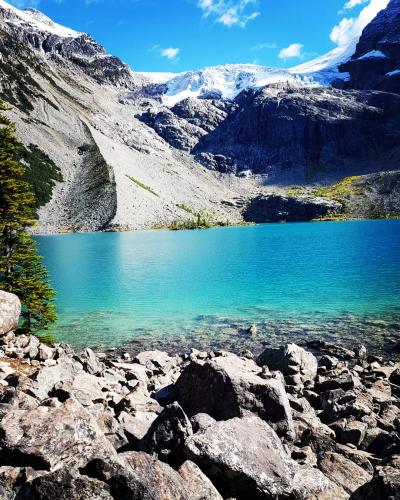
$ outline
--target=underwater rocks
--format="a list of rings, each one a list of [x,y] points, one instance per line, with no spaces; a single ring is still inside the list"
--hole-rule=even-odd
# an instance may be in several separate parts
[[[351,349],[322,341],[310,343],[307,349],[292,343],[277,349],[267,348],[255,360],[249,351],[242,356],[222,351],[192,351],[188,354],[171,355],[161,351],[145,351],[133,356],[106,355],[89,349],[77,354],[66,345],[46,346],[34,337],[17,334],[11,330],[0,336],[0,498],[11,499],[157,499],[161,500],[282,499],[326,500],[399,498],[400,424],[400,363],[369,354],[363,345]],[[12,329],[17,323],[19,311],[8,297],[2,304],[2,311]]]

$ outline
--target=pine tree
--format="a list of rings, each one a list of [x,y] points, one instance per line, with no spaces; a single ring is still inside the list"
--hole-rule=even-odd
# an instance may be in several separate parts
[[[0,288],[18,295],[22,304],[22,315],[24,319],[24,327],[29,330],[34,327],[44,328],[56,319],[55,308],[53,301],[55,293],[50,286],[46,269],[42,263],[42,258],[38,255],[35,242],[25,229],[34,225],[34,210],[35,200],[29,184],[23,180],[25,173],[25,166],[15,159],[20,146],[15,134],[15,125],[4,115],[0,113]],[[9,108],[0,101],[0,111],[4,111]]]

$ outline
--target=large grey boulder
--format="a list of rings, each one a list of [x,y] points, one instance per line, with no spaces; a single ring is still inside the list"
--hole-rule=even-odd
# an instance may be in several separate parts
[[[13,330],[18,326],[21,310],[21,304],[19,299],[16,295],[0,290],[0,336],[4,335]]]
[[[112,458],[117,456],[113,447],[103,434],[93,417],[89,414],[81,404],[71,398],[61,404],[52,399],[53,405],[40,406],[35,409],[25,410],[11,409],[2,419],[0,425],[0,456],[4,463],[12,463],[23,466],[28,465],[38,470],[56,470],[63,467],[84,466],[90,459],[107,456]]]
[[[185,451],[189,459],[198,464],[203,471],[213,482],[224,497],[232,497],[242,499],[308,498],[331,488],[331,482],[318,471],[305,467],[301,468],[290,458],[278,436],[268,424],[257,417],[236,418],[226,421],[218,422],[188,438],[185,444]],[[301,476],[305,479],[300,481]]]
[[[298,379],[301,383],[314,380],[317,374],[318,363],[316,357],[310,352],[292,343],[276,349],[274,348],[268,348],[261,353],[257,359],[257,364],[261,366],[267,365],[270,370],[280,370],[290,383],[291,379]]]
[[[206,413],[218,420],[225,420],[236,417],[244,416],[251,412],[256,414],[266,421],[278,432],[286,433],[293,430],[293,425],[290,405],[283,384],[277,379],[272,378],[266,379],[261,377],[261,369],[252,360],[240,358],[232,354],[227,354],[205,362],[191,362],[183,371],[175,386],[178,394],[178,400],[185,412],[190,416],[200,413]]]
[[[145,453],[141,452],[127,452],[119,455],[117,459],[106,457],[94,460],[88,464],[82,472],[86,475],[104,482],[109,486],[113,498],[117,499],[158,500],[192,500],[191,494],[181,477],[177,472],[168,465]]]

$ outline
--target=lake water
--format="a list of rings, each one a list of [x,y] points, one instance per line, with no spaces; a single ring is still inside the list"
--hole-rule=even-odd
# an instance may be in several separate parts
[[[39,246],[58,294],[57,301],[59,320],[53,329],[57,339],[68,342],[77,348],[89,345],[100,349],[128,344],[134,348],[158,347],[183,350],[190,345],[205,348],[250,348],[257,350],[266,344],[279,344],[286,341],[317,337],[344,342],[364,342],[379,350],[399,340],[400,316],[400,220],[277,224],[215,229],[204,231],[71,234],[38,237]],[[243,330],[253,323],[258,327],[257,334],[250,337]]]

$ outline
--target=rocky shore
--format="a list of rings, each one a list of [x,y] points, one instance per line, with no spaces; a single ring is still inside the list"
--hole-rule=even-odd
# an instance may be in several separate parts
[[[88,349],[78,354],[63,343],[50,348],[35,337],[15,333],[20,313],[19,300],[14,296],[0,291],[0,499],[64,499],[213,500],[222,499],[375,500],[400,499],[400,362],[370,355],[362,345],[351,349],[319,341],[302,347],[295,344],[266,349],[257,357],[247,350],[239,355],[226,352],[203,352],[196,350],[178,356],[159,351],[146,351],[133,356],[127,354],[114,357]]]

